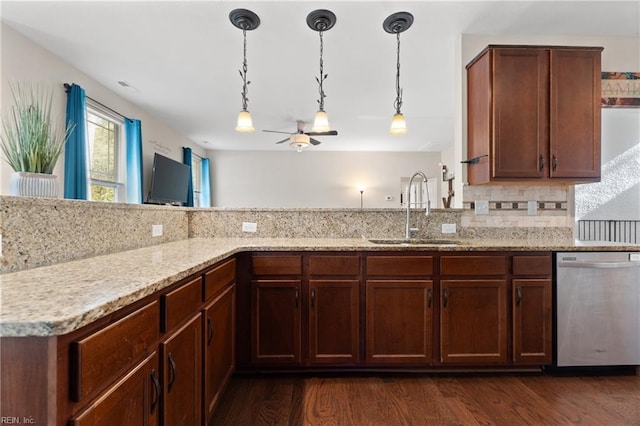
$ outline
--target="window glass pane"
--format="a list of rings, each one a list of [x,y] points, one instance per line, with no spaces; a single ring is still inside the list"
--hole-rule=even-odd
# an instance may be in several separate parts
[[[105,185],[91,184],[91,201],[116,202],[116,191],[115,187],[107,186]]]

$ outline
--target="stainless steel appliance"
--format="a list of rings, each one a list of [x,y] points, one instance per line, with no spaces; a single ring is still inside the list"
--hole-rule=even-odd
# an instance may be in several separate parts
[[[561,252],[556,255],[557,362],[557,366],[597,366],[640,365],[640,252]]]

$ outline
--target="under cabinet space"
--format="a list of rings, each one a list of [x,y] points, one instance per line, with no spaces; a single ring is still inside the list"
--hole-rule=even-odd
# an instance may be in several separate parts
[[[129,368],[155,345],[159,337],[159,308],[158,303],[154,301],[101,330],[71,343],[70,348],[70,388],[72,400],[78,402],[94,391],[103,387]]]

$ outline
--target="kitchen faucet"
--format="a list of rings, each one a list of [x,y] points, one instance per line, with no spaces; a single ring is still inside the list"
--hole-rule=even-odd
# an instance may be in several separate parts
[[[418,171],[410,178],[408,186],[407,197],[406,223],[405,234],[406,239],[411,239],[411,231],[417,230],[417,228],[410,228],[410,219],[411,197],[411,188],[414,177],[420,176],[425,184],[427,197],[425,212],[426,217],[430,214],[430,201],[426,175],[422,172]]]

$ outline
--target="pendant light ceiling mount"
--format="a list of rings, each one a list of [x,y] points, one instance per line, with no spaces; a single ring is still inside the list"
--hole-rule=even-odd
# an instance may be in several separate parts
[[[258,16],[253,12],[249,10],[245,9],[235,9],[230,12],[229,17],[232,24],[239,29],[244,30],[250,31],[256,29],[260,24],[260,20]]]
[[[401,33],[405,31],[411,27],[413,23],[413,15],[408,12],[397,12],[387,17],[383,23],[384,30],[388,33],[394,34]]]
[[[335,25],[336,21],[336,17],[334,13],[328,10],[320,9],[311,12],[308,14],[306,22],[311,29],[318,32],[322,31],[326,31],[330,29]]]

